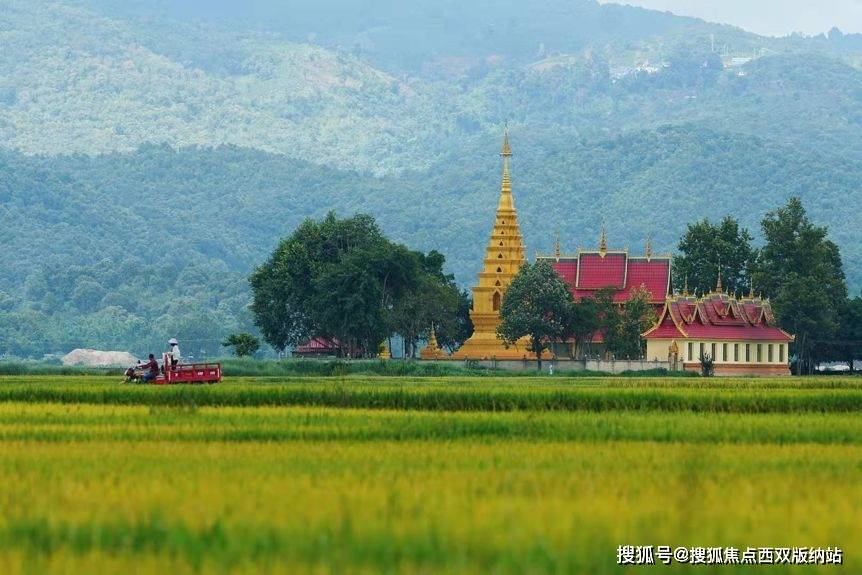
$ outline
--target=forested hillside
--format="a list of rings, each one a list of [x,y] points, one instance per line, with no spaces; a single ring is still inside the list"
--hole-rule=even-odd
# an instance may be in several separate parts
[[[649,233],[659,251],[671,251],[689,220],[735,215],[756,234],[760,217],[797,194],[816,222],[827,225],[842,251],[852,292],[862,287],[862,235],[858,205],[862,197],[862,44],[857,36],[762,38],[734,28],[627,7],[552,0],[534,11],[514,2],[372,2],[355,14],[358,4],[336,0],[291,3],[290,14],[277,2],[120,2],[116,0],[6,1],[0,14],[0,281],[0,354],[38,356],[82,346],[142,351],[159,348],[169,332],[212,354],[223,334],[249,326],[247,273],[306,216],[363,211],[374,215],[388,235],[417,249],[442,251],[461,284],[474,281],[499,187],[499,141],[504,122],[512,128],[514,191],[529,252],[550,250],[557,231],[567,250],[595,243],[603,218],[613,245],[639,251]],[[727,64],[732,56],[746,56],[738,66]]]

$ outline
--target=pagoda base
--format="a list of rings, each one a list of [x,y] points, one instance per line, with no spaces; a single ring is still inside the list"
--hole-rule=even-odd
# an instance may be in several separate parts
[[[529,360],[536,360],[535,354],[529,351],[529,342],[528,338],[523,338],[506,348],[501,340],[497,338],[496,333],[475,333],[449,358],[467,360],[521,360],[525,358]]]

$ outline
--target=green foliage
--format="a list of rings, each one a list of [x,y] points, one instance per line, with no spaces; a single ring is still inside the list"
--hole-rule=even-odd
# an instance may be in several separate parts
[[[474,328],[469,314],[472,308],[472,300],[470,294],[467,290],[462,290],[458,292],[457,303],[457,308],[454,314],[444,318],[443,323],[439,325],[437,333],[437,339],[439,344],[450,352],[453,352],[470,337],[473,333]]]
[[[706,219],[689,225],[678,245],[681,254],[674,259],[673,266],[674,285],[679,289],[687,283],[689,289],[701,294],[716,290],[719,269],[723,288],[732,293],[746,293],[750,287],[750,274],[755,262],[756,252],[751,245],[752,237],[746,228],[740,229],[738,221],[730,216],[726,216],[717,226]]]
[[[298,345],[315,336],[339,342],[340,352],[350,357],[376,356],[379,343],[398,330],[411,345],[434,324],[450,322],[457,312],[458,292],[451,277],[443,273],[444,256],[435,251],[427,255],[411,251],[386,239],[371,217],[361,214],[340,221],[331,211],[320,223],[308,219],[289,237],[282,241],[268,261],[254,271],[250,278],[253,294],[252,310],[257,324],[268,343],[279,350]]]
[[[103,377],[66,378],[61,381],[31,376],[4,379],[0,384],[0,403],[56,403],[183,407],[193,403],[199,407],[234,406],[323,406],[369,409],[395,409],[442,412],[453,411],[585,411],[604,412],[615,410],[717,413],[862,413],[862,383],[856,378],[718,378],[714,379],[611,377],[606,378],[552,377],[533,377],[477,378],[473,377],[387,378],[380,376],[348,376],[338,373],[334,378],[282,377],[271,380],[239,379],[213,386],[146,386],[120,385]]]
[[[654,307],[650,302],[650,294],[644,288],[639,288],[632,291],[627,301],[620,307],[608,302],[602,305],[602,324],[604,328],[604,336],[607,350],[619,359],[638,359],[644,357],[646,343],[642,334],[655,324],[656,318]]]
[[[523,3],[458,3],[445,6],[445,20],[429,27],[429,2],[413,2],[394,11],[387,3],[255,3],[253,14],[244,3],[206,3],[207,23],[186,3],[158,2],[10,0],[0,15],[0,143],[0,325],[0,355],[38,357],[83,347],[155,352],[172,330],[195,356],[217,356],[222,338],[237,331],[254,332],[246,275],[301,221],[336,208],[343,217],[359,211],[373,215],[389,237],[423,251],[439,250],[461,288],[472,280],[482,256],[499,174],[496,152],[502,117],[510,120],[515,151],[513,183],[529,250],[549,251],[556,230],[569,246],[593,244],[601,219],[627,222],[609,230],[612,244],[637,246],[651,233],[657,250],[670,250],[690,219],[731,215],[753,230],[758,218],[791,194],[803,198],[814,223],[828,222],[854,291],[862,284],[862,244],[853,206],[862,180],[861,73],[858,34],[770,39],[732,28],[624,6],[555,1],[526,9]],[[717,70],[709,36],[739,52],[768,52],[739,70]],[[462,313],[456,338],[443,337],[451,347],[470,329]],[[638,73],[633,67],[647,59],[659,68],[655,73]]]
[[[709,354],[703,354],[699,357],[699,361],[701,369],[701,376],[706,377],[712,377],[714,374],[714,358]]]
[[[497,335],[506,345],[510,345],[522,338],[529,338],[530,344],[529,350],[537,355],[537,368],[541,370],[543,352],[550,347],[552,342],[562,339],[567,335],[566,329],[571,317],[570,308],[573,302],[569,287],[546,260],[540,260],[533,264],[526,263],[522,266],[507,288],[499,313],[501,322],[497,328]]]
[[[445,258],[439,252],[433,251],[427,255],[418,253],[419,270],[408,290],[395,301],[391,309],[390,320],[390,328],[402,337],[405,345],[405,357],[415,358],[420,337],[429,337],[432,327],[438,335],[443,334],[443,344],[452,347],[458,346],[466,340],[472,332],[472,323],[466,326],[464,320],[465,293],[459,292],[452,275],[445,274],[443,268]],[[469,315],[465,318],[469,323]]]
[[[847,300],[840,313],[840,324],[836,342],[832,346],[838,356],[848,362],[852,372],[854,368],[854,361],[862,356],[862,295]]]
[[[790,198],[787,205],[767,214],[762,223],[766,243],[759,255],[755,283],[766,295],[771,297],[780,326],[797,337],[792,347],[798,356],[797,367],[803,373],[811,373],[816,359],[813,354],[818,340],[828,341],[833,339],[839,326],[839,315],[845,304],[847,292],[840,254],[837,245],[827,238],[827,227],[814,225],[809,219],[799,198]]]
[[[234,347],[234,355],[237,357],[249,357],[254,355],[260,348],[260,340],[251,334],[243,332],[229,335],[226,340],[222,342],[222,347]]]

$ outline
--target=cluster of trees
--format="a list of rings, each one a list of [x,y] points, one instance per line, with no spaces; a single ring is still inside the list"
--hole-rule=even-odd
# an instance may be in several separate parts
[[[557,344],[573,340],[575,350],[587,348],[597,334],[602,333],[606,351],[621,359],[641,358],[646,349],[641,334],[654,324],[656,319],[649,295],[645,290],[635,290],[623,305],[614,304],[614,289],[599,290],[595,296],[574,300],[569,286],[546,260],[540,260],[535,263],[525,263],[508,287],[500,309],[501,321],[497,330],[498,337],[510,346],[523,337],[529,339],[529,349],[538,357],[537,366],[541,370],[543,353]]]
[[[430,329],[437,330],[440,340],[452,346],[460,344],[473,332],[469,320],[462,315],[469,306],[464,293],[459,291],[452,276],[443,272],[444,257],[436,251],[424,253],[411,250],[386,238],[372,217],[362,214],[341,220],[331,212],[322,221],[306,220],[287,238],[282,241],[268,260],[254,271],[250,277],[253,299],[251,306],[257,326],[266,341],[280,352],[301,345],[313,337],[324,338],[336,344],[344,355],[350,357],[375,357],[381,343],[395,333],[401,335],[405,343],[405,356],[415,356],[418,340],[429,336]]]
[[[828,228],[811,222],[800,199],[794,197],[784,206],[767,213],[760,223],[765,244],[759,248],[752,247],[752,236],[735,218],[728,216],[716,224],[706,219],[689,225],[678,246],[680,254],[674,261],[674,286],[687,285],[694,293],[704,293],[715,289],[720,269],[723,286],[727,291],[743,294],[750,292],[769,297],[780,326],[797,337],[792,347],[796,357],[795,368],[798,373],[810,373],[818,361],[842,359],[850,362],[862,352],[862,296],[849,298],[839,247],[828,238]]]

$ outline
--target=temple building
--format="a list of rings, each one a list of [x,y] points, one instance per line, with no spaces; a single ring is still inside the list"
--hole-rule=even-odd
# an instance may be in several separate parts
[[[682,294],[668,296],[656,325],[643,334],[647,344],[646,358],[668,361],[673,370],[701,371],[701,357],[708,356],[714,361],[715,375],[789,375],[789,345],[795,338],[777,327],[769,301],[750,293],[747,297],[738,299],[721,288],[720,273],[716,290],[699,298],[688,294],[686,289]]]
[[[547,260],[568,285],[575,300],[595,296],[599,290],[613,289],[613,302],[624,305],[636,290],[646,292],[658,318],[657,324],[642,335],[646,341],[645,361],[665,361],[671,370],[701,371],[701,356],[708,355],[714,360],[715,374],[789,375],[788,345],[794,338],[777,327],[769,301],[751,294],[746,298],[738,299],[722,290],[720,275],[715,291],[699,298],[688,294],[687,288],[680,294],[674,294],[671,282],[672,255],[654,255],[649,239],[642,255],[631,255],[627,249],[609,249],[603,226],[598,247],[594,250],[579,249],[574,255],[562,254],[558,239],[553,254],[537,255],[537,261]],[[497,338],[496,329],[500,323],[499,312],[507,287],[525,262],[525,251],[513,199],[509,171],[509,159],[512,155],[507,131],[504,137],[502,152],[503,170],[501,189],[493,226],[477,284],[472,287],[473,305],[470,314],[474,327],[474,334],[452,356],[444,356],[432,334],[430,345],[422,353],[422,359],[512,360],[535,359],[525,339],[508,348]],[[554,354],[557,358],[578,357],[582,350],[574,350],[570,343],[555,345]],[[603,333],[596,333],[589,345],[590,355],[602,355]]]
[[[509,170],[509,159],[512,155],[507,130],[505,134],[501,153],[503,166],[501,189],[492,230],[487,247],[482,271],[478,275],[478,283],[472,287],[473,303],[470,315],[474,328],[473,334],[451,358],[456,359],[510,359],[535,358],[534,354],[528,352],[526,339],[506,348],[496,334],[496,329],[500,322],[499,312],[506,289],[526,260],[525,251],[514,205]]]
[[[624,304],[636,290],[645,290],[657,316],[661,313],[666,297],[671,291],[671,272],[672,258],[670,254],[655,255],[652,250],[651,241],[647,240],[643,255],[634,256],[626,249],[609,249],[606,234],[602,227],[598,248],[594,250],[579,249],[574,255],[563,254],[557,239],[554,255],[537,255],[537,261],[548,261],[566,283],[576,301],[586,297],[594,297],[599,290],[608,289],[613,290],[613,301],[620,305]],[[560,357],[572,356],[576,357],[586,350],[574,350],[570,341],[566,346],[555,345],[555,354]],[[589,347],[591,354],[601,354],[604,341],[603,333],[599,332],[594,335]]]

